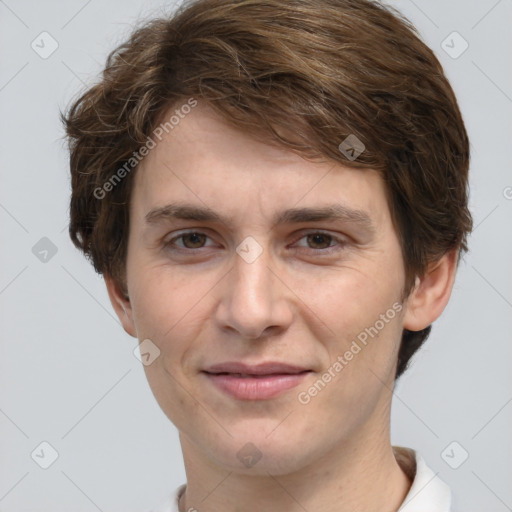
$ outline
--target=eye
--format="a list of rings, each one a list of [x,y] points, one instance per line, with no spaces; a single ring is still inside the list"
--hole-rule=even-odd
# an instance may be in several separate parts
[[[331,234],[319,231],[314,231],[316,232],[311,232],[304,235],[298,240],[305,240],[307,245],[305,246],[310,249],[316,252],[324,252],[329,253],[333,250],[338,250],[342,248],[347,242],[341,238],[333,236]],[[305,247],[304,245],[299,245],[299,247]]]
[[[205,246],[205,241],[209,238],[206,234],[199,232],[196,231],[192,232],[181,233],[180,235],[176,236],[165,242],[165,246],[171,248],[186,249],[199,249]],[[174,242],[181,240],[182,244],[177,244]]]
[[[314,231],[305,234],[296,241],[295,245],[299,247],[301,251],[304,250],[316,253],[330,253],[334,251],[341,250],[346,245],[346,241],[329,233],[318,231]],[[206,245],[207,240],[211,240],[209,236],[204,233],[197,231],[191,231],[189,232],[184,232],[165,241],[164,245],[166,249],[178,251],[189,252],[212,246],[213,244]],[[298,244],[304,240],[305,244]]]

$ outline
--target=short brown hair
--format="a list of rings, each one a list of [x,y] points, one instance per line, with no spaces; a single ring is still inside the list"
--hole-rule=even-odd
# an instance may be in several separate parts
[[[468,204],[469,142],[455,96],[436,56],[421,40],[414,26],[395,9],[370,0],[196,0],[183,5],[173,16],[148,21],[134,31],[129,39],[109,54],[101,80],[80,96],[62,116],[69,142],[72,189],[69,232],[73,243],[89,257],[98,272],[110,275],[125,289],[125,267],[129,222],[129,201],[135,170],[124,177],[103,199],[94,192],[111,178],[148,139],[162,117],[174,105],[191,97],[204,100],[233,126],[257,137],[290,149],[307,158],[328,159],[350,167],[371,168],[381,173],[385,182],[390,210],[400,240],[406,276],[405,297],[411,290],[416,276],[424,275],[428,264],[454,248],[460,254],[467,250],[466,238],[472,227]],[[397,378],[405,371],[410,358],[430,334],[430,326],[419,332],[404,331],[397,366]],[[365,149],[356,159],[349,159],[338,147],[351,134],[364,143]]]

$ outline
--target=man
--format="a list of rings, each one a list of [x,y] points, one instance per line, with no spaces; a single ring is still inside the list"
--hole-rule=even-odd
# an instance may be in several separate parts
[[[390,8],[365,0],[200,0],[186,5],[170,19],[156,19],[137,29],[128,41],[109,56],[101,81],[83,94],[63,117],[70,143],[72,187],[70,233],[73,241],[104,275],[111,302],[127,333],[139,339],[147,377],[159,405],[179,431],[187,480],[158,511],[384,511],[418,512],[451,510],[450,492],[414,450],[390,445],[390,412],[393,387],[449,300],[460,255],[465,251],[472,220],[467,207],[469,142],[454,94],[433,52],[421,42],[413,27]]]

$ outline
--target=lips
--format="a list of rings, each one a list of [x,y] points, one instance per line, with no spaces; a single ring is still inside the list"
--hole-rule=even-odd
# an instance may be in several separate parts
[[[311,370],[296,366],[275,362],[270,362],[253,365],[235,362],[228,362],[212,366],[203,372],[216,388],[226,394],[239,400],[263,400],[273,398],[298,385]]]
[[[211,366],[206,371],[207,373],[218,374],[232,374],[240,376],[245,376],[249,377],[253,376],[271,375],[298,374],[309,370],[306,368],[278,362],[268,362],[251,365],[239,362],[226,362]]]

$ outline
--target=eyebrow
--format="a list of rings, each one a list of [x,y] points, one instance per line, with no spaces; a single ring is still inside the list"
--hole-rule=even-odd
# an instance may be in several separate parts
[[[366,230],[371,233],[375,232],[375,227],[369,215],[364,211],[350,208],[338,203],[315,207],[292,208],[276,213],[273,218],[273,225],[280,224],[288,224],[321,221],[339,221],[354,224]],[[164,206],[152,209],[145,217],[146,224],[156,224],[177,219],[204,222],[218,222],[227,225],[232,225],[233,218],[227,217],[209,208],[189,204],[177,203],[171,203]]]

